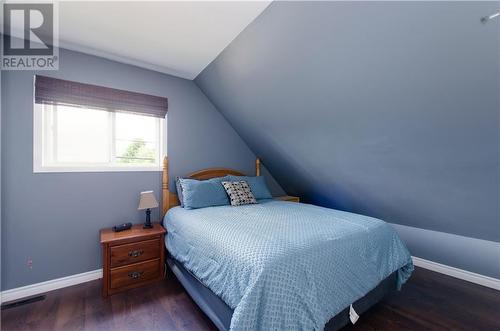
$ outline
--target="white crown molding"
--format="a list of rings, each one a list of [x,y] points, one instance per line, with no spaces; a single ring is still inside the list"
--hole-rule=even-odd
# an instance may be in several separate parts
[[[182,72],[169,68],[162,66],[149,63],[119,55],[79,45],[67,41],[59,40],[59,48],[78,52],[93,56],[99,57],[113,61],[126,64],[131,65],[138,67],[173,76],[190,80],[192,80],[198,75],[186,72]]]
[[[446,275],[466,281],[487,287],[495,289],[500,291],[500,279],[498,279],[475,273],[457,268],[438,263],[413,256],[412,258],[414,265],[423,268]]]
[[[120,63],[134,66],[153,71],[184,79],[193,80],[200,73],[193,73],[183,72],[163,66],[153,64],[135,59],[120,55],[83,46],[63,40],[59,40],[58,45],[54,45],[60,50],[67,50],[82,53],[87,55],[94,56]],[[11,36],[18,39],[22,39],[23,38],[20,30],[12,29]],[[62,56],[60,52],[58,56]]]
[[[91,271],[60,278],[12,289],[0,292],[0,303],[3,303],[17,300],[44,293],[58,289],[75,285],[102,278],[102,269]]]

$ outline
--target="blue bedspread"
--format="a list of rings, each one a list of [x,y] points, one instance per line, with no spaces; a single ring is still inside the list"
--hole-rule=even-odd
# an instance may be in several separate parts
[[[377,286],[379,282],[398,269],[399,286],[409,278],[413,268],[410,253],[390,225],[380,220],[355,214],[305,204],[279,201],[268,201],[260,204],[234,207],[224,206],[187,210],[177,207],[170,210],[165,217],[164,224],[168,230],[167,247],[171,254],[234,310],[230,330],[323,330],[324,326],[332,317]]]

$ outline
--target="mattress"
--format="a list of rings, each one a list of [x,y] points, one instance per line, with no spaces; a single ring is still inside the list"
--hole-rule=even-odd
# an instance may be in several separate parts
[[[190,210],[177,207],[170,210],[165,217],[164,224],[168,231],[166,242],[168,252],[205,286],[233,310],[230,325],[230,330],[322,330],[331,319],[351,304],[364,297],[392,273],[396,272],[396,282],[399,286],[407,280],[413,269],[411,258],[404,244],[389,225],[380,220],[364,216],[310,205],[279,201],[269,201],[254,205],[234,207],[224,206]]]

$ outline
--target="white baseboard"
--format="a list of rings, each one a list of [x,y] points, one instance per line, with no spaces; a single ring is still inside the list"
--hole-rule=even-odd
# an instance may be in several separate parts
[[[34,284],[8,290],[1,292],[0,297],[0,303],[4,303],[48,292],[54,290],[102,278],[102,269],[96,270],[69,276]],[[453,277],[477,284],[498,290],[500,290],[500,279],[490,277],[449,266],[427,260],[417,257],[412,257],[414,265],[423,268]]]
[[[20,299],[48,292],[54,290],[102,278],[102,268],[97,270],[91,271],[60,278],[12,289],[0,292],[0,303],[3,303]]]
[[[434,265],[438,272],[442,272],[466,280],[477,279],[477,277],[464,277],[462,272],[453,272],[466,270],[471,271],[480,275],[486,275],[500,280],[500,242],[491,241],[442,232],[418,228],[391,223],[391,225],[405,243],[412,255],[422,258],[428,261],[435,261],[438,263]],[[455,268],[436,268],[444,264],[446,266],[452,266]]]
[[[453,267],[412,256],[414,265],[423,268],[440,273],[456,278],[477,284],[498,290],[500,290],[500,279],[498,279],[486,276],[468,271]]]

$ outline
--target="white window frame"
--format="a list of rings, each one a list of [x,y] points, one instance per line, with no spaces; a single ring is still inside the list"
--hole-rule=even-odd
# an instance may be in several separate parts
[[[44,109],[43,105],[35,103],[33,109],[33,173],[53,173],[76,172],[157,172],[162,171],[162,164],[163,156],[167,155],[165,138],[167,130],[167,119],[159,119],[158,123],[159,137],[158,160],[157,164],[148,166],[131,164],[125,165],[119,165],[108,163],[86,163],[85,165],[79,164],[46,164],[44,161],[44,137],[43,119],[44,113]],[[110,147],[112,150],[111,157],[114,157],[115,139],[111,139],[112,143]],[[114,119],[109,123],[112,123],[110,130],[114,131]],[[109,112],[110,116],[115,116],[115,112]]]

